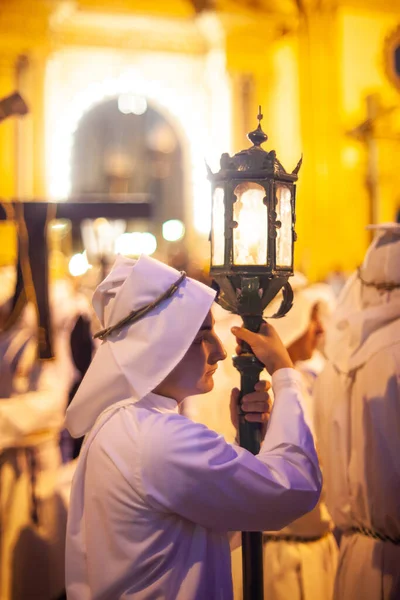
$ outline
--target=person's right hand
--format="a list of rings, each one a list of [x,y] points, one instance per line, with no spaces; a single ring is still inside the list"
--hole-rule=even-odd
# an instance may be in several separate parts
[[[258,333],[251,332],[243,327],[232,327],[231,331],[236,337],[238,344],[236,351],[238,355],[243,351],[241,347],[241,342],[246,342],[251,348],[255,356],[263,363],[270,375],[279,369],[284,368],[293,368],[293,364],[287,351],[276,331],[270,324],[263,322]]]

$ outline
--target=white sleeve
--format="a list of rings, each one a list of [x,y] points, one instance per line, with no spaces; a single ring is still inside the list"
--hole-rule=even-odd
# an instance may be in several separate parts
[[[157,509],[176,513],[207,528],[220,531],[239,530],[278,530],[312,509],[318,501],[321,489],[321,476],[312,436],[304,418],[301,406],[301,376],[292,369],[281,369],[271,377],[275,400],[267,433],[259,454],[255,456],[243,449],[227,444],[223,438],[212,431],[179,415],[171,415],[165,427],[159,419],[145,433],[142,442],[142,475],[144,488],[148,501]]]
[[[7,398],[0,398],[0,452],[6,448],[18,446],[24,436],[34,434],[46,430],[57,430],[63,424],[63,415],[67,401],[67,395],[65,387],[57,376],[57,370],[51,361],[43,364],[41,373],[36,390],[23,393]]]

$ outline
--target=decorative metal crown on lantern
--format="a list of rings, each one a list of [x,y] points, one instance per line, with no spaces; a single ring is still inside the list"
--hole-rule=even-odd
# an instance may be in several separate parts
[[[220,160],[220,171],[214,174],[207,164],[208,176],[210,180],[219,181],[229,178],[248,178],[250,175],[258,178],[276,176],[285,181],[294,182],[298,180],[298,174],[302,164],[302,157],[299,161],[295,168],[291,173],[287,173],[283,166],[276,156],[276,151],[272,150],[268,152],[261,148],[261,144],[265,143],[268,139],[268,135],[261,129],[261,122],[263,116],[260,105],[257,117],[259,123],[257,128],[253,131],[247,134],[247,138],[252,142],[253,146],[243,150],[231,157],[228,153],[222,153]]]

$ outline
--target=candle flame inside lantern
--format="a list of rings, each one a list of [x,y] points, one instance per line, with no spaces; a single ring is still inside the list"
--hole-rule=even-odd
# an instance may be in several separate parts
[[[237,225],[233,231],[233,243],[234,265],[263,265],[267,264],[268,244],[268,209],[263,200],[266,194],[265,189],[261,186],[252,182],[245,182],[238,185],[235,190],[235,194],[237,199],[233,206],[233,218]]]

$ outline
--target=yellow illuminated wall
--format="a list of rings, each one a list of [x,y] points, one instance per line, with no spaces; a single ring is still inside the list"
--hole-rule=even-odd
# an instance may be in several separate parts
[[[396,107],[397,111],[389,114],[377,122],[377,138],[380,185],[380,203],[378,221],[392,220],[400,203],[400,177],[396,167],[400,158],[400,93],[390,82],[385,72],[384,47],[386,37],[400,25],[400,4],[398,12],[358,11],[342,10],[340,14],[340,29],[342,41],[342,47],[340,59],[341,71],[342,118],[344,130],[349,130],[366,119],[366,106],[365,99],[368,94],[378,94],[382,108]],[[347,197],[350,205],[355,203],[354,209],[363,214],[367,200],[365,187],[366,163],[366,149],[362,143],[352,141],[348,138],[343,140],[342,165],[349,183]],[[359,40],[365,41],[360,45]]]
[[[290,168],[296,152],[303,151],[304,161],[298,184],[297,221],[298,241],[296,251],[297,266],[306,272],[311,279],[322,279],[331,270],[338,268],[348,271],[354,269],[361,261],[371,238],[364,228],[370,221],[370,210],[366,182],[368,171],[367,146],[347,133],[366,120],[366,95],[378,94],[382,107],[400,107],[400,94],[390,82],[385,72],[384,47],[385,38],[400,24],[400,4],[398,11],[378,10],[340,8],[328,7],[324,10],[309,12],[300,19],[296,37],[288,35],[274,45],[271,61],[273,78],[269,98],[269,129],[274,146],[286,167]],[[396,167],[400,158],[400,109],[378,121],[376,130],[378,153],[379,189],[378,222],[393,220],[400,202],[400,176]]]

